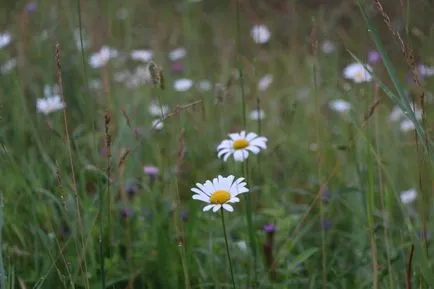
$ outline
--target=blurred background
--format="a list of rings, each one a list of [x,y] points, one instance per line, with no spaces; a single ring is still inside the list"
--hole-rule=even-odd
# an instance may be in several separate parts
[[[192,199],[191,187],[220,175],[244,176],[251,192],[225,217],[237,288],[401,288],[410,283],[415,288],[434,288],[432,232],[432,123],[434,60],[433,22],[434,4],[432,0],[374,0],[370,1],[306,0],[220,0],[38,0],[34,1],[4,0],[0,2],[0,219],[0,288],[231,288],[231,281],[219,215],[202,211],[202,203]],[[250,153],[248,162],[223,161],[217,157],[216,146],[231,133],[248,130],[268,138],[268,148],[257,155]],[[408,269],[410,248],[414,249],[413,269]]]

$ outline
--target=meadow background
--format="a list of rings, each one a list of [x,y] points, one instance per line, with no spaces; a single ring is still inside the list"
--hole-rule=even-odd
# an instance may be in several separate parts
[[[202,211],[203,204],[192,199],[191,187],[222,174],[246,178],[250,193],[243,195],[234,212],[225,214],[236,288],[434,288],[432,231],[433,227],[431,116],[434,67],[433,2],[428,0],[338,1],[235,1],[42,0],[0,2],[0,198],[0,287],[10,288],[232,288],[220,215]],[[250,157],[247,164],[217,159],[216,146],[231,133],[246,129],[268,138],[268,149]],[[342,74],[346,66],[359,61],[370,66],[373,78],[360,84]],[[259,25],[271,34],[258,44],[251,30]],[[45,99],[57,97],[58,109],[47,110]]]

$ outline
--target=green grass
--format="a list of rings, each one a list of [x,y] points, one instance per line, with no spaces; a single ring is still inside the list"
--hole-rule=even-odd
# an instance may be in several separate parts
[[[25,4],[2,8],[5,15],[17,15],[14,21],[2,23],[0,31],[9,31],[13,36],[12,43],[0,50],[0,66],[12,57],[18,60],[18,67],[0,77],[0,191],[2,198],[0,213],[0,288],[233,288],[220,213],[202,212],[202,203],[192,199],[191,187],[222,174],[246,178],[250,193],[242,195],[233,213],[225,213],[225,222],[236,287],[242,288],[405,288],[410,245],[415,247],[412,272],[412,288],[434,288],[432,232],[432,161],[431,134],[432,78],[425,78],[421,88],[405,80],[410,68],[380,16],[373,16],[365,0],[349,11],[333,7],[308,9],[294,1],[287,1],[287,12],[278,12],[264,1],[255,9],[243,1],[238,16],[236,2],[142,1],[56,1],[40,0],[36,12],[19,14]],[[403,38],[426,65],[432,63],[432,38],[419,14],[431,8],[425,0],[418,0],[420,5],[405,3],[396,17],[404,23]],[[216,147],[231,132],[238,132],[245,129],[268,137],[268,149],[257,155],[250,155],[247,163],[224,162],[217,158]],[[115,75],[127,69],[133,73],[140,63],[127,58],[133,49],[152,49],[154,62],[163,69],[166,89],[147,83],[131,88],[115,80]],[[44,86],[58,83],[55,44],[60,45],[62,81],[66,110],[44,115],[36,112],[36,99],[43,96]],[[375,64],[372,83],[356,84],[342,77],[342,68],[355,61],[366,62],[368,50],[374,48],[381,53],[381,61]],[[115,48],[122,54],[100,69],[89,67],[87,58],[103,45]],[[148,106],[154,101],[171,109],[162,130],[152,130]],[[174,91],[173,82],[180,77],[196,81],[207,80],[218,86],[202,93],[195,86],[185,92]],[[414,121],[415,131],[404,132],[388,116],[396,104]],[[251,41],[250,30],[254,23],[265,23],[272,31],[270,42],[262,46]],[[167,54],[179,46],[187,50],[180,73],[174,73]],[[319,49],[312,55],[312,41],[332,40],[338,49],[328,56]],[[328,107],[329,100],[344,99],[353,105],[348,114],[337,113]],[[419,100],[420,91],[425,91],[424,120],[418,120],[411,109],[411,102]],[[400,191],[417,188],[417,198],[410,206],[400,203]],[[257,90],[258,81],[268,73],[275,78],[267,91]],[[249,112],[259,106],[267,116],[259,122],[249,118]],[[154,179],[144,174],[143,166],[154,165],[161,171]],[[272,243],[262,227],[271,223],[277,227]],[[339,25],[339,10],[353,21],[349,27]],[[73,37],[75,28],[81,30],[83,41],[78,48]],[[134,184],[139,188],[136,196],[128,197],[127,188]],[[418,47],[414,31],[423,33],[423,47]],[[120,8],[127,8],[128,16],[122,20],[116,18]],[[104,154],[109,136],[111,156]],[[323,191],[328,191],[329,199],[323,200]],[[314,24],[317,36],[310,36]],[[101,87],[91,85],[97,79]],[[127,209],[128,218],[120,214]]]

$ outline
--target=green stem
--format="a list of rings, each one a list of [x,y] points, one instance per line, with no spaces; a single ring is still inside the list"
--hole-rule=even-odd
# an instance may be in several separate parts
[[[224,216],[224,210],[222,206],[221,211],[221,215],[223,230],[225,242],[226,249],[229,265],[231,277],[233,288],[236,289],[234,274],[233,270],[231,257],[230,253],[229,248],[227,237],[225,221]]]
[[[253,204],[252,200],[253,196],[252,193],[249,193],[246,202],[246,217],[247,221],[248,233],[249,236],[251,249],[253,257],[253,276],[254,280],[253,285],[254,283],[253,288],[256,288],[258,283],[257,274],[257,251],[256,240],[254,231],[253,226],[253,219],[252,204]],[[248,160],[245,160],[244,165],[244,176],[247,181],[248,175]]]
[[[240,58],[241,56],[241,48],[240,17],[240,0],[238,0],[237,3],[236,15],[237,37],[237,44],[238,68],[240,84],[242,103],[242,108],[243,126],[245,130],[246,128],[246,103],[245,99],[244,82],[244,76]]]

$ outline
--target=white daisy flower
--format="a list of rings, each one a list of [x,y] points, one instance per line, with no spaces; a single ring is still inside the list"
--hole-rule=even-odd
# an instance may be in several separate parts
[[[417,193],[416,189],[412,188],[406,191],[402,191],[400,194],[400,199],[403,204],[409,204],[416,200],[417,194]]]
[[[174,82],[174,89],[177,91],[183,92],[189,90],[193,85],[193,81],[190,79],[182,78],[184,79],[179,79]]]
[[[195,193],[192,197],[193,199],[202,201],[209,204],[203,208],[203,212],[213,209],[213,212],[217,212],[218,210],[222,208],[230,212],[233,212],[233,207],[228,203],[236,203],[240,202],[238,195],[249,192],[249,189],[245,186],[247,185],[244,178],[239,178],[235,181],[235,176],[231,175],[227,177],[219,176],[211,181],[208,179],[204,184],[197,183],[195,187],[190,190]]]
[[[265,114],[264,110],[260,109],[254,109],[256,110],[252,110],[249,114],[250,119],[253,120],[261,120],[265,118]]]
[[[257,87],[259,91],[263,91],[267,90],[269,86],[270,86],[273,81],[273,75],[269,74],[268,74],[264,76],[259,80]]]
[[[372,80],[372,76],[369,71],[373,70],[372,69],[369,65],[366,65],[366,69],[365,66],[359,63],[352,63],[345,68],[343,72],[345,78],[354,81],[355,83],[359,83],[368,82]]]
[[[12,39],[11,35],[9,33],[5,32],[6,33],[0,33],[0,49],[5,47],[5,46],[9,45]]]
[[[336,47],[334,43],[329,40],[327,40],[323,42],[321,46],[321,51],[326,54],[330,54],[334,52],[336,49]]]
[[[212,83],[208,80],[202,80],[198,82],[197,86],[198,90],[203,91],[208,91],[212,89]]]
[[[169,107],[166,105],[161,105],[161,106],[157,103],[152,101],[148,108],[149,113],[153,116],[156,117],[161,117],[162,114],[166,116],[169,111]]]
[[[255,42],[259,44],[263,44],[268,42],[271,36],[271,34],[267,26],[260,24],[262,25],[256,25],[252,27],[251,32],[251,36]]]
[[[164,124],[162,120],[158,119],[154,119],[152,122],[152,129],[158,130],[162,130],[164,128]]]
[[[169,59],[172,61],[176,61],[181,59],[185,57],[187,53],[187,51],[183,48],[177,48],[169,52]]]
[[[107,46],[103,46],[99,51],[95,53],[90,56],[89,61],[90,66],[94,68],[98,68],[102,67],[106,65],[110,59],[118,56],[118,51]]]
[[[262,136],[258,136],[257,134],[252,132],[248,133],[242,131],[239,133],[230,133],[229,136],[230,139],[223,140],[217,147],[218,157],[223,159],[225,162],[232,155],[234,156],[234,160],[241,162],[248,158],[249,151],[254,154],[258,154],[261,150],[267,148],[267,138]]]
[[[137,61],[148,62],[152,59],[153,53],[151,50],[135,50],[130,53],[132,59]]]
[[[341,99],[336,99],[338,100],[334,100],[330,101],[329,106],[334,110],[338,112],[342,112],[343,113],[347,112],[351,109],[351,105],[350,103],[346,101]]]
[[[50,114],[52,112],[57,111],[62,109],[66,106],[59,95],[54,96],[42,98],[37,99],[37,111],[42,113],[46,115]]]

